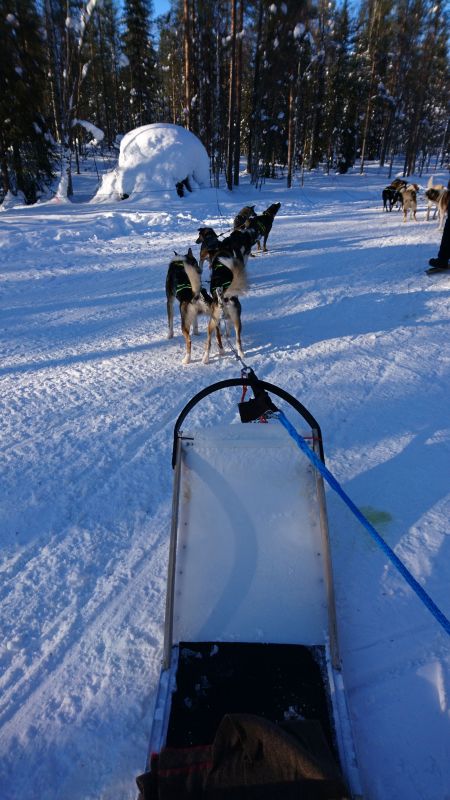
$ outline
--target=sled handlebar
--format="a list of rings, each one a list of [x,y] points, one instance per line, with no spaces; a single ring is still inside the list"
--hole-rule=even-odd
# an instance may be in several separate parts
[[[180,413],[177,419],[174,427],[174,431],[172,455],[172,467],[175,467],[177,455],[177,442],[181,426],[186,417],[197,404],[204,398],[213,393],[229,387],[241,386],[250,387],[256,396],[255,392],[255,388],[261,392],[265,391],[270,392],[281,398],[294,408],[299,414],[310,426],[318,441],[320,459],[324,462],[324,456],[321,431],[319,424],[311,413],[307,410],[305,406],[289,393],[276,385],[257,379],[252,371],[249,376],[238,378],[232,378],[223,380],[210,385],[196,394],[185,406]]]

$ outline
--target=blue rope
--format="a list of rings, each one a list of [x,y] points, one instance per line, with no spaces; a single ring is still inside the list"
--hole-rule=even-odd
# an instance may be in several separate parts
[[[450,622],[440,609],[436,605],[427,593],[412,575],[403,563],[344,491],[338,482],[325,465],[310,447],[302,436],[296,430],[286,417],[282,411],[278,411],[273,415],[278,418],[289,434],[329,484],[339,495],[394,565],[424,604],[450,636]]]

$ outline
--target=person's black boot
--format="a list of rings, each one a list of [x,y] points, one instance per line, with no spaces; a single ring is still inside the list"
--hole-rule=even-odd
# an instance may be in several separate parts
[[[448,260],[446,260],[438,258],[431,258],[429,261],[429,266],[441,269],[445,269],[450,268],[450,266]]]
[[[426,271],[427,274],[430,275],[437,273],[446,272],[450,272],[450,266],[449,261],[445,259],[439,258],[431,258],[429,261],[429,267]]]

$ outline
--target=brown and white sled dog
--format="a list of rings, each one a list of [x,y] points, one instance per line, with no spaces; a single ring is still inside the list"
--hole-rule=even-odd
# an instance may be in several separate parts
[[[240,358],[243,358],[241,335],[242,328],[241,319],[241,306],[238,295],[244,293],[248,287],[244,262],[241,258],[233,256],[225,250],[216,254],[211,265],[211,279],[210,290],[212,299],[211,312],[207,330],[207,338],[203,363],[208,364],[211,345],[211,337],[215,331],[220,355],[224,354],[219,326],[222,318],[227,322],[231,322],[235,330],[237,352]]]
[[[212,299],[205,290],[201,288],[201,270],[190,247],[188,253],[181,256],[175,253],[175,258],[170,261],[166,278],[166,287],[168,330],[168,338],[173,338],[174,306],[175,298],[180,302],[181,330],[186,342],[186,353],[181,363],[188,364],[191,359],[191,340],[190,331],[192,326],[194,334],[198,334],[198,313],[210,314],[212,307]]]
[[[439,220],[439,229],[443,229],[446,217],[449,212],[450,200],[450,188],[445,189],[444,187],[438,204]]]
[[[430,176],[427,184],[427,188],[425,192],[425,196],[427,200],[427,211],[426,218],[428,222],[430,216],[430,212],[434,205],[434,211],[433,218],[434,220],[438,212],[439,201],[445,188],[442,184],[433,184],[433,176]]]
[[[406,222],[408,215],[408,210],[411,216],[416,222],[417,200],[417,196],[418,186],[415,184],[408,184],[407,186],[399,190],[402,197],[403,217],[403,221]]]

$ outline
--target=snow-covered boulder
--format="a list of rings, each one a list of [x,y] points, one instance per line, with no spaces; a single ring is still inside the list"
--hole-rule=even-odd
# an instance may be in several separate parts
[[[161,196],[161,191],[170,190],[171,194],[182,190],[182,186],[192,189],[209,185],[209,158],[206,150],[201,142],[194,134],[183,127],[167,123],[156,123],[140,127],[127,133],[121,140],[119,157],[117,167],[104,175],[94,201],[103,201],[123,199],[129,197]]]

